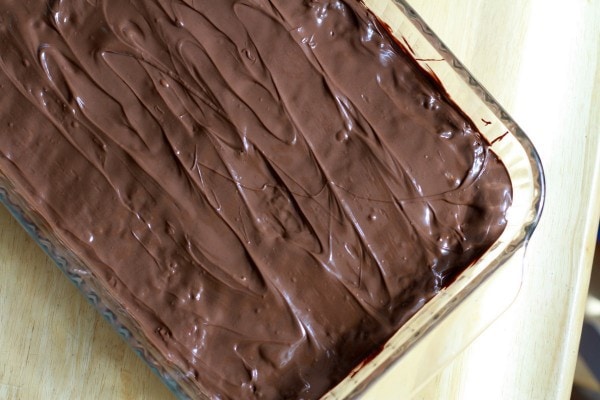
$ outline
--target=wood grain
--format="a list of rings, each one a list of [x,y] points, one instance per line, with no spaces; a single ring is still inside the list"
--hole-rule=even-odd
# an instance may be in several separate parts
[[[520,290],[514,304],[456,358],[435,374],[414,395],[420,399],[566,399],[570,393],[597,224],[600,211],[600,2],[593,0],[514,0],[509,2],[493,0],[410,0],[413,6],[471,71],[524,128],[540,152],[546,171],[548,187],[546,207],[541,223],[528,248]],[[173,396],[95,312],[4,210],[0,211],[0,399],[167,399]],[[407,390],[401,375],[397,375],[378,398],[395,399]],[[435,346],[416,346],[411,352],[412,358],[427,361],[436,358]],[[486,313],[485,303],[467,300],[464,306],[475,314]],[[449,339],[445,332],[435,331],[429,335],[439,346]]]
[[[426,399],[566,399],[570,394],[587,290],[600,206],[599,178],[600,92],[600,1],[480,1],[460,0],[433,4],[425,0],[413,0],[412,4],[471,71],[524,128],[538,149],[546,170],[547,192],[545,211],[539,226],[529,246],[524,267],[522,287],[514,304],[455,360],[433,379],[416,397]]]

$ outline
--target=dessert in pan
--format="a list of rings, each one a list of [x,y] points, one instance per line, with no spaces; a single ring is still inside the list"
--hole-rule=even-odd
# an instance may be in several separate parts
[[[75,254],[139,326],[148,342],[211,398],[319,398],[385,343],[411,316],[489,248],[503,232],[513,191],[507,170],[468,117],[456,106],[433,76],[422,69],[359,1],[249,0],[0,0],[0,170],[63,245]]]

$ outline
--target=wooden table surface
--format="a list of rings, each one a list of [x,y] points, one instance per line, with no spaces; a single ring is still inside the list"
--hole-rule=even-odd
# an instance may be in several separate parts
[[[567,399],[570,392],[590,272],[591,259],[600,210],[600,2],[595,0],[435,0],[409,0],[414,7],[479,80],[509,112],[531,137],[540,154],[546,170],[547,186],[546,207],[540,224],[530,243],[523,267],[522,282],[514,303],[456,357],[428,379],[422,387],[397,375],[372,390],[366,398],[383,399],[405,398],[403,392],[424,399]],[[1,208],[0,213],[0,399],[170,399],[172,395],[99,316],[10,216]],[[429,334],[430,344],[418,345],[407,356],[426,365],[437,357],[435,349],[451,339],[438,329]],[[462,307],[472,315],[485,315],[491,304],[469,298]],[[488,281],[492,293],[501,289],[501,281]]]

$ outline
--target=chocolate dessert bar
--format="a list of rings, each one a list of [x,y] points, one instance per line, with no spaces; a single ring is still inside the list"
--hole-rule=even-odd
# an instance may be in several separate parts
[[[486,251],[503,232],[512,196],[509,174],[488,143],[431,74],[425,71],[360,2],[353,0],[0,0],[0,169],[62,242],[80,258],[140,327],[149,341],[178,369],[195,381],[204,393],[215,399],[313,399],[324,394],[381,345],[429,300]]]

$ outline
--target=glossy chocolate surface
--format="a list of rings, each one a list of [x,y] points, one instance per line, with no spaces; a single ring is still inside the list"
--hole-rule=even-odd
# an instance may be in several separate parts
[[[431,76],[424,72],[357,1],[309,0],[0,0],[0,168],[66,246],[74,251],[135,319],[153,344],[213,398],[317,398],[331,388],[363,359],[379,348],[411,315],[497,240],[506,225],[505,212],[511,202],[511,184],[504,167],[474,127]]]

